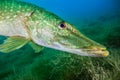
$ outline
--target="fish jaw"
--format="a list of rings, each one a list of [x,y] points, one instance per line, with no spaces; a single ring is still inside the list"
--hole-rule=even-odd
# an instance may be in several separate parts
[[[104,46],[104,48],[102,47],[98,47],[97,49],[97,47],[89,49],[77,49],[73,48],[72,50],[72,48],[68,48],[62,45],[57,42],[53,43],[52,47],[51,46],[47,46],[53,48],[59,50],[71,53],[83,56],[87,56],[96,57],[105,57],[109,55],[109,53]]]
[[[49,45],[44,41],[41,40],[36,37],[34,37],[34,42],[38,44],[38,45],[42,45],[42,46],[54,49],[67,52],[70,53],[82,56],[86,56],[95,57],[105,57],[109,55],[109,53],[106,49],[105,47],[101,47],[95,46],[91,48],[91,46],[89,49],[87,48],[88,49],[84,48],[71,48],[64,46],[66,45],[61,44],[58,42],[54,42],[50,45],[49,43]]]

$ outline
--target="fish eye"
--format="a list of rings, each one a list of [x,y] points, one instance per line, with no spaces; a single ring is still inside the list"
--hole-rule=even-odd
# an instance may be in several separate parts
[[[61,29],[65,29],[66,27],[65,23],[63,22],[61,23],[57,26]]]

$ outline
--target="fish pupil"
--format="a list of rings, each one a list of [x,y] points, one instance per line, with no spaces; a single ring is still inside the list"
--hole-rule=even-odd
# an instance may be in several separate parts
[[[61,23],[60,26],[61,28],[65,28],[66,27],[64,23]]]

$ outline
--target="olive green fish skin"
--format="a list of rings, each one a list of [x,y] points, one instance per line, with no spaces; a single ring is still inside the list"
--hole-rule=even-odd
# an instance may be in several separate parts
[[[68,52],[84,56],[96,56],[100,57],[107,56],[108,54],[108,52],[104,46],[100,45],[100,44],[93,41],[86,37],[81,33],[72,25],[64,21],[64,20],[57,16],[52,13],[49,12],[37,6],[23,2],[21,2],[13,0],[0,0],[0,24],[3,25],[3,20],[5,24],[5,20],[6,22],[10,22],[9,25],[12,24],[14,27],[17,31],[17,29],[19,26],[19,25],[23,25],[24,26],[23,31],[18,30],[19,33],[13,34],[14,33],[9,33],[12,35],[8,35],[6,34],[3,36],[22,36],[35,42],[36,44],[51,48]],[[65,26],[65,28],[61,29],[60,26],[60,24],[64,24]],[[18,26],[15,28],[17,24]],[[1,32],[0,34],[3,35]],[[6,28],[5,30],[7,30]]]

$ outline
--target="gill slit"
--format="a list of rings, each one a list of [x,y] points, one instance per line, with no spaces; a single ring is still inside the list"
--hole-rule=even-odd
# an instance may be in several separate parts
[[[34,14],[35,10],[31,11],[30,13],[26,13],[24,19],[23,23],[24,23],[25,26],[24,27],[28,34],[28,39],[31,40],[32,40],[32,39],[29,27],[28,25],[29,25],[27,22],[30,16],[32,16]]]

